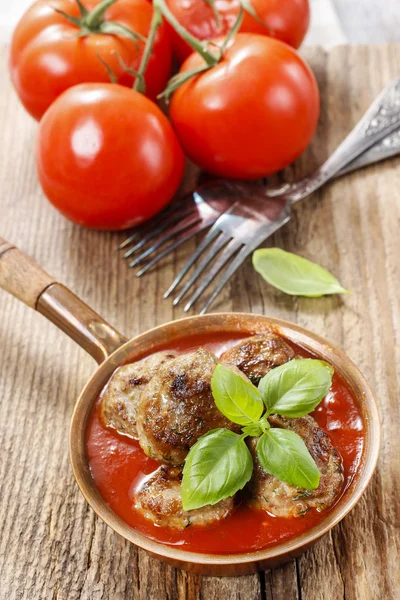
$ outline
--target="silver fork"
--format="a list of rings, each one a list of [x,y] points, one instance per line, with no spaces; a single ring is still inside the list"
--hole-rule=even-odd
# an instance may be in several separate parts
[[[219,217],[175,279],[165,294],[165,299],[173,292],[195,263],[201,258],[194,271],[172,303],[176,306],[209,266],[210,267],[184,308],[185,312],[190,309],[224,267],[227,267],[200,313],[204,314],[214,301],[230,278],[250,254],[264,241],[291,219],[291,206],[305,198],[324,184],[359,155],[396,129],[400,127],[400,76],[384,89],[358,124],[322,166],[311,176],[295,183],[270,189],[249,184],[237,185],[241,195],[224,214]]]
[[[220,215],[226,210],[239,198],[243,191],[243,184],[240,191],[236,182],[225,180],[203,185],[197,188],[195,192],[188,194],[183,198],[168,207],[143,226],[137,227],[125,241],[119,246],[118,250],[125,250],[124,259],[132,259],[129,264],[130,268],[142,265],[135,275],[139,277],[143,275],[169,254],[189,239],[213,225]],[[338,177],[350,172],[393,156],[400,152],[400,131],[394,131],[350,162],[331,177]],[[265,188],[268,195],[286,193],[299,184],[297,183]]]

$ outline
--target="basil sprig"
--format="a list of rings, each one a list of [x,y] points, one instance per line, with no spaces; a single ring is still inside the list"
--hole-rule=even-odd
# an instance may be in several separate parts
[[[269,426],[268,416],[275,414],[291,417],[303,416],[314,410],[329,390],[332,382],[333,368],[323,361],[311,359],[295,359],[272,370],[260,381],[258,389],[234,369],[220,364],[215,368],[211,382],[212,393],[217,407],[222,414],[233,422],[242,425],[242,433],[238,434],[223,428],[215,429],[200,437],[187,455],[183,471],[182,488],[182,502],[184,510],[191,510],[214,504],[239,492],[251,478],[254,466],[251,454],[244,441],[247,436],[259,438],[256,447],[257,456],[264,470],[284,482],[305,489],[317,489],[320,479],[320,473],[302,438],[293,431]]]

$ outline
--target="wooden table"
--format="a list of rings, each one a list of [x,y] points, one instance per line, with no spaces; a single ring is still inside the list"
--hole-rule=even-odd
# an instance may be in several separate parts
[[[351,296],[313,299],[287,297],[265,284],[247,262],[224,292],[215,310],[250,311],[292,320],[338,343],[360,367],[374,388],[382,416],[383,440],[378,470],[363,499],[345,520],[305,555],[281,568],[256,575],[233,579],[222,579],[193,576],[161,564],[124,541],[100,521],[84,501],[74,481],[68,458],[68,427],[74,401],[94,367],[93,360],[52,325],[4,293],[0,293],[0,452],[0,600],[137,600],[337,600],[388,600],[399,598],[399,443],[400,281],[399,267],[400,247],[400,158],[333,182],[297,209],[293,219],[270,243],[305,256],[327,267],[353,292]],[[109,320],[119,330],[130,336],[182,314],[181,310],[172,310],[170,301],[161,301],[161,294],[195,244],[190,242],[159,270],[138,281],[114,249],[124,235],[99,233],[81,229],[64,220],[44,199],[36,179],[33,154],[37,125],[24,114],[9,86],[3,52],[0,77],[1,165],[0,234],[25,250]],[[328,54],[319,49],[307,52],[321,85],[322,113],[318,133],[310,149],[285,175],[288,179],[309,172],[329,154],[389,79],[400,71],[400,46],[368,47],[339,47]]]

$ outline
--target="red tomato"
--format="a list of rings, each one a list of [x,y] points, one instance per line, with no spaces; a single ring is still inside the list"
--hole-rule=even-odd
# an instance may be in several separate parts
[[[130,38],[100,33],[92,33],[84,37],[78,37],[79,28],[54,9],[59,9],[72,16],[79,17],[79,10],[75,0],[39,0],[26,12],[17,26],[12,39],[10,57],[10,68],[12,80],[21,101],[27,110],[34,118],[39,119],[58,95],[68,88],[76,84],[86,82],[110,82],[107,70],[100,60],[99,56],[110,66],[116,77],[118,83],[131,87],[133,83],[133,77],[125,71],[118,60],[117,53],[129,68],[138,70],[144,44],[140,41],[138,48]],[[164,89],[171,71],[171,51],[167,29],[163,26],[158,29],[153,52],[145,74],[148,96],[154,98]],[[148,33],[153,11],[152,5],[147,0],[119,0],[108,8],[103,20],[116,22],[146,37]],[[99,4],[99,0],[83,0],[87,9],[91,10]]]
[[[221,176],[250,179],[262,177],[282,169],[300,155],[310,142],[315,130],[319,114],[319,94],[315,77],[303,59],[288,45],[270,38],[253,34],[238,34],[227,50],[221,62],[211,69],[192,78],[177,89],[173,95],[170,108],[170,116],[183,148],[192,161],[209,172]],[[204,60],[194,52],[181,67],[181,73],[204,65]]]
[[[40,183],[50,202],[72,221],[91,228],[107,230],[121,230],[135,225],[152,216],[168,202],[176,192],[182,178],[184,167],[184,156],[176,136],[169,122],[158,106],[141,94],[120,85],[87,83],[75,86],[64,92],[47,111],[40,123],[37,148],[37,167]]]
[[[310,19],[309,0],[248,0],[250,4],[264,25],[258,21],[248,12],[244,11],[240,32],[253,33],[270,36],[285,42],[297,49],[303,40],[308,29]],[[229,32],[238,16],[240,8],[240,0],[215,0],[214,4],[220,15],[220,26],[218,26],[214,13],[209,3],[204,0],[166,0],[171,11],[183,26],[193,35],[201,40],[224,36]],[[171,28],[171,37],[174,53],[181,62],[191,54],[191,47]]]

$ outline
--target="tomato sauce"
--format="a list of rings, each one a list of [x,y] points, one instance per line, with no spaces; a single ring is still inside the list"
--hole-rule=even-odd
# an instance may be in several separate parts
[[[287,519],[271,515],[267,512],[251,509],[243,503],[225,520],[208,528],[191,526],[182,531],[156,525],[142,516],[132,508],[134,494],[146,478],[159,468],[160,464],[145,455],[137,442],[104,426],[100,419],[100,398],[94,408],[87,434],[87,452],[92,475],[100,492],[113,511],[132,527],[149,537],[161,543],[177,546],[188,551],[219,554],[248,552],[265,548],[295,537],[320,522],[330,509],[320,512],[313,508],[301,517]],[[311,415],[315,418],[319,425],[329,436],[342,458],[344,471],[343,493],[352,480],[362,457],[364,435],[362,418],[355,399],[341,377],[335,372],[330,392]],[[202,346],[213,352],[218,356],[247,336],[235,334],[220,336],[198,336],[187,338],[174,345],[161,347],[156,350],[169,350],[180,353],[187,352]],[[298,356],[316,358],[311,353],[287,340]]]

